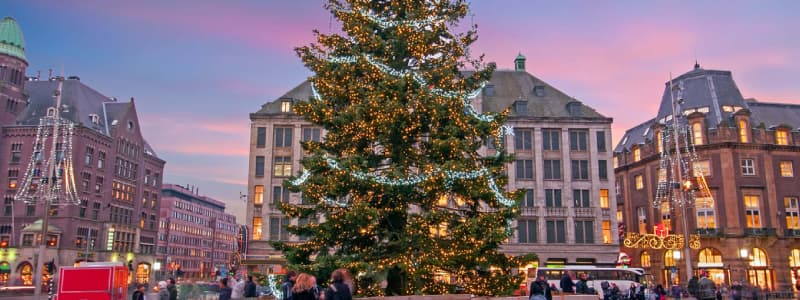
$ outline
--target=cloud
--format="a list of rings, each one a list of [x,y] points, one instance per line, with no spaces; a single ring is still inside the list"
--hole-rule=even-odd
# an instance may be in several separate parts
[[[247,118],[235,119],[215,119],[211,116],[206,115],[180,114],[161,115],[157,114],[147,114],[141,116],[143,129],[148,140],[157,153],[167,153],[201,155],[213,157],[224,156],[247,157],[249,152],[249,124]],[[193,120],[190,122],[182,122],[176,120]],[[150,131],[158,134],[146,135]]]

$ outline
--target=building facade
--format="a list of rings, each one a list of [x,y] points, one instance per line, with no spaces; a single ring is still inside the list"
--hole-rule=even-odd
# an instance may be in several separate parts
[[[228,270],[237,250],[239,226],[234,215],[225,212],[225,203],[207,196],[199,195],[194,188],[171,184],[164,184],[162,188],[162,199],[160,203],[160,216],[157,249],[157,260],[161,266],[161,278],[170,277],[188,279],[197,279],[214,278],[215,271],[223,266]]]
[[[670,82],[667,82],[657,116],[627,131],[614,151],[614,163],[618,194],[617,207],[626,231],[641,234],[652,234],[654,227],[681,235],[687,223],[686,232],[699,235],[699,247],[691,248],[689,260],[694,275],[706,270],[717,283],[729,285],[734,281],[742,281],[766,290],[790,290],[795,286],[800,260],[800,226],[798,206],[800,188],[793,167],[800,162],[800,105],[764,102],[743,98],[730,71],[706,70],[696,64],[694,69],[672,80],[674,91],[680,91],[681,97],[671,96]],[[679,118],[685,137],[679,144],[685,152],[687,143],[695,149],[696,157],[692,180],[703,177],[711,194],[697,198],[682,207],[673,203],[655,207],[661,148],[665,142],[662,137],[673,117],[672,99],[680,103]],[[686,255],[675,254],[676,249],[649,247],[622,248],[632,258],[632,265],[643,267],[650,272],[658,284],[687,283]]]
[[[10,124],[14,123],[16,116],[25,106],[27,99],[23,89],[26,78],[26,70],[28,63],[25,54],[25,46],[24,37],[20,28],[14,19],[10,17],[4,17],[0,22],[0,104],[5,105],[4,109],[0,110],[0,124]]]
[[[616,234],[617,220],[610,210],[616,206],[614,177],[610,168],[612,153],[609,143],[611,139],[611,120],[525,71],[525,58],[520,55],[515,62],[516,70],[496,70],[480,96],[474,100],[475,107],[483,111],[502,111],[510,107],[510,113],[507,123],[514,127],[515,135],[504,139],[507,150],[515,155],[516,161],[507,165],[510,190],[525,189],[526,195],[521,204],[522,213],[515,225],[516,231],[502,250],[513,255],[537,253],[542,265],[586,264],[615,265],[619,252],[619,240]],[[324,138],[325,131],[307,122],[292,112],[292,105],[299,101],[306,101],[311,95],[310,83],[304,82],[277,99],[263,105],[260,110],[250,115],[251,125],[250,160],[248,175],[248,196],[247,223],[252,232],[248,255],[250,263],[265,265],[277,273],[281,264],[280,253],[270,247],[269,242],[280,240],[299,241],[298,237],[289,235],[284,226],[298,220],[286,219],[276,207],[276,203],[288,201],[295,203],[301,201],[300,195],[289,192],[282,184],[289,176],[297,175],[301,167],[299,161],[304,154],[299,142]],[[483,155],[493,155],[496,150],[489,145],[481,150]]]
[[[3,62],[3,97],[12,100],[4,113],[11,113],[14,117],[2,118],[0,144],[1,192],[4,200],[4,208],[0,218],[0,281],[19,278],[26,285],[32,284],[34,268],[32,258],[39,247],[43,217],[47,210],[44,203],[29,204],[14,200],[28,174],[33,174],[28,188],[33,192],[47,177],[42,169],[43,159],[54,151],[62,158],[71,149],[76,191],[81,203],[74,205],[50,207],[45,251],[42,262],[52,261],[56,266],[70,266],[81,261],[118,261],[127,263],[132,272],[131,281],[145,282],[149,280],[155,252],[161,176],[165,162],[157,156],[141,134],[135,101],[121,102],[100,93],[81,82],[78,77],[62,78],[31,78],[21,83],[15,79],[24,75],[24,45],[21,32],[9,35],[7,17],[3,22],[0,34],[5,41],[0,41],[0,58]],[[34,145],[41,117],[52,116],[58,108],[61,118],[75,124],[70,149],[68,145]],[[54,95],[60,82],[62,107],[56,107]],[[18,42],[7,42],[9,36],[18,36]],[[7,91],[21,91],[22,96]],[[7,62],[17,58],[16,65]],[[14,47],[23,52],[7,50]],[[18,99],[27,99],[17,105]]]

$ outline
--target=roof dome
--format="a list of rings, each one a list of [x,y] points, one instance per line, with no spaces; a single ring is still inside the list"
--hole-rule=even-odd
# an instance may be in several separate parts
[[[16,20],[10,17],[4,17],[0,23],[0,54],[4,54],[15,57],[27,62],[25,55],[25,44],[22,32]]]

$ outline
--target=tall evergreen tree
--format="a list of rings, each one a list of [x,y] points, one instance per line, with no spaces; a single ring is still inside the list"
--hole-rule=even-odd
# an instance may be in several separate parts
[[[457,291],[482,295],[506,294],[518,286],[522,277],[513,272],[523,261],[499,252],[500,245],[511,235],[510,221],[518,215],[517,193],[505,193],[504,164],[511,160],[497,143],[498,155],[484,157],[478,152],[481,147],[502,137],[508,130],[503,125],[506,113],[481,114],[476,112],[470,101],[479,93],[493,71],[493,66],[484,67],[481,59],[469,59],[468,47],[477,38],[474,26],[459,34],[452,30],[469,11],[465,0],[330,0],[326,6],[341,23],[344,35],[315,33],[318,42],[295,49],[303,61],[315,75],[309,78],[313,95],[309,101],[294,105],[295,112],[326,130],[325,139],[320,142],[304,142],[303,174],[284,183],[294,192],[302,192],[302,204],[281,204],[280,208],[287,217],[298,219],[297,225],[287,226],[290,232],[308,238],[300,242],[277,242],[273,245],[284,252],[292,266],[322,275],[337,267],[345,267],[357,274],[358,293],[363,295],[452,293]],[[379,288],[382,280],[388,281],[388,288]],[[460,72],[470,65],[475,71]]]

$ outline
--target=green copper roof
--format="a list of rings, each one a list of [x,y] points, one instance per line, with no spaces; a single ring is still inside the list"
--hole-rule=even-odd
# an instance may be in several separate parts
[[[518,60],[524,60],[526,59],[525,56],[523,56],[520,52],[517,57],[516,56],[515,61]]]
[[[27,62],[25,55],[25,44],[23,35],[21,30],[15,19],[8,17],[4,17],[0,23],[0,54],[6,54],[23,60]]]

